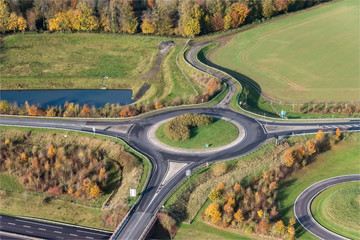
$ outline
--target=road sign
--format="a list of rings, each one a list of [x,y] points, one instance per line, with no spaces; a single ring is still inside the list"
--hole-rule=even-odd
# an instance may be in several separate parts
[[[136,197],[136,189],[130,189],[130,197]]]
[[[282,110],[281,113],[282,116],[285,116],[286,115],[286,111]]]
[[[186,176],[190,176],[191,174],[191,170],[186,170]]]
[[[209,147],[209,144],[204,145],[207,147]]]
[[[96,131],[94,126],[93,129],[94,134]]]

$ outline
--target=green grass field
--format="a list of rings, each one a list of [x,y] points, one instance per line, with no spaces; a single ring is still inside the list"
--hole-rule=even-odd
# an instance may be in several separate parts
[[[212,148],[222,146],[232,142],[237,138],[238,134],[238,130],[236,126],[229,122],[225,120],[215,118],[212,124],[199,127],[195,127],[190,130],[190,139],[183,141],[177,141],[167,138],[164,133],[164,129],[165,123],[158,128],[156,132],[156,135],[159,140],[167,145],[179,148],[194,149],[207,149],[206,144],[210,144],[208,148]]]
[[[289,16],[285,18],[259,26],[236,35],[224,46],[214,51],[210,57],[213,62],[221,66],[244,74],[260,85],[262,92],[273,98],[290,102],[309,102],[313,101],[324,102],[346,102],[359,101],[359,52],[359,1],[345,0],[323,5],[311,10]]]
[[[312,202],[311,209],[313,216],[321,225],[330,230],[348,238],[355,239],[360,239],[360,224],[359,220],[360,204],[360,182],[355,182],[351,183],[340,184],[332,187],[319,194]]]
[[[315,162],[311,163],[301,170],[292,174],[288,180],[279,186],[279,197],[281,209],[282,219],[287,222],[292,217],[294,217],[293,209],[293,205],[296,199],[300,194],[303,191],[312,184],[325,179],[337,176],[349,174],[360,174],[360,168],[359,162],[360,154],[359,146],[360,142],[360,135],[352,133],[337,145],[333,146],[332,150],[328,151],[317,156]],[[311,234],[307,232],[298,224],[297,227],[297,237],[300,239],[317,239]]]

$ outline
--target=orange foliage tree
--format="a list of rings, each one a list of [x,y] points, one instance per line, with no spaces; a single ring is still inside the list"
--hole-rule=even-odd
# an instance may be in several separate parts
[[[30,116],[37,116],[38,114],[38,108],[34,105],[33,105],[29,108],[28,112]]]

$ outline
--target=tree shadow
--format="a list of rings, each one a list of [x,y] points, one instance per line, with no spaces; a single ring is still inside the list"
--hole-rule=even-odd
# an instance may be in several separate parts
[[[249,77],[245,75],[235,71],[218,65],[212,62],[204,55],[203,51],[199,51],[198,56],[199,60],[213,67],[221,70],[229,74],[237,80],[243,86],[243,90],[237,100],[237,101],[241,101],[245,104],[241,105],[244,109],[252,111],[259,114],[266,114],[266,116],[274,117],[278,117],[277,114],[261,107],[264,103],[275,100],[263,95],[262,94],[262,90],[259,84],[255,81]]]

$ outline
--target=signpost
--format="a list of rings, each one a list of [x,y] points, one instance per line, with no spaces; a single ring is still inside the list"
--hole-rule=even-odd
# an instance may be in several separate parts
[[[281,112],[281,116],[284,117],[286,115],[286,111],[282,110]]]
[[[93,129],[94,134],[96,131],[94,126]]]
[[[186,175],[188,178],[191,174],[191,170],[189,169],[190,170],[186,170]]]
[[[130,197],[136,197],[136,189],[130,189]]]
[[[204,145],[208,148],[209,146],[209,144]]]

